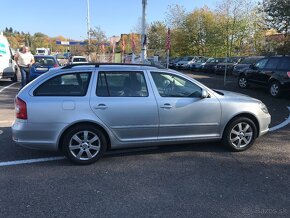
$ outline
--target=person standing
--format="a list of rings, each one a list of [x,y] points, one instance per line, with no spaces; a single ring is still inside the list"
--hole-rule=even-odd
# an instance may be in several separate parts
[[[27,84],[30,70],[30,66],[34,63],[35,63],[34,57],[29,50],[30,49],[26,46],[24,46],[21,51],[17,52],[15,56],[15,60],[18,65],[20,69],[22,82],[22,88]]]

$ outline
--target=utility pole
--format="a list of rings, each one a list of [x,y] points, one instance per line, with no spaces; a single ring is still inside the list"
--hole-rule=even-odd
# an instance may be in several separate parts
[[[89,1],[91,0],[87,0],[87,30],[88,46],[88,54],[89,52],[88,57],[89,61],[91,60],[90,55],[90,46],[91,42],[90,37],[90,12],[89,14],[90,9],[89,11],[90,3]]]
[[[147,41],[146,36],[145,27],[146,23],[146,14],[147,0],[142,0],[142,38],[141,43],[142,43],[141,47],[142,45],[141,52],[141,61],[143,65],[146,57],[146,39]]]

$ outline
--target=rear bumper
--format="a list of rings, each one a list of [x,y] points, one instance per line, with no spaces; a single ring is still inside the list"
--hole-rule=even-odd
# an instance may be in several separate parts
[[[59,135],[61,132],[64,127],[65,129],[65,124],[41,124],[29,123],[25,121],[16,119],[12,126],[12,137],[15,142],[19,145],[25,147],[33,149],[44,150],[49,150],[54,151],[58,150],[58,143]]]

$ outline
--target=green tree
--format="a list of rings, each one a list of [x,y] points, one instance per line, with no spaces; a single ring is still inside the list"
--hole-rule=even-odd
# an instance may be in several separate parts
[[[165,50],[166,38],[167,28],[165,23],[158,21],[152,23],[149,26],[147,35],[148,39],[148,52],[151,51],[153,51],[153,55],[159,55],[161,51],[163,54]]]
[[[290,40],[290,35],[289,37],[290,31],[290,4],[289,0],[263,0],[263,10],[266,14],[267,15],[265,18],[269,27],[276,29],[279,33],[283,33],[284,35],[283,46],[282,51],[285,55],[290,48],[290,44],[289,42]]]

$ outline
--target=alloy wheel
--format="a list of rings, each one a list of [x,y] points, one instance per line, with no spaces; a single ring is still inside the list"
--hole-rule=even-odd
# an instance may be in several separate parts
[[[247,86],[247,81],[245,77],[240,77],[238,83],[239,81],[239,86],[242,88],[246,88]]]
[[[93,158],[99,153],[101,146],[101,142],[98,136],[94,133],[90,131],[80,131],[73,135],[70,140],[69,145],[69,150],[72,155],[76,158],[80,160],[89,160]]]
[[[231,129],[230,134],[230,141],[233,147],[234,146],[236,148],[243,148],[247,146],[251,143],[253,135],[253,131],[251,126],[247,123],[245,122],[242,122],[238,123]]]

